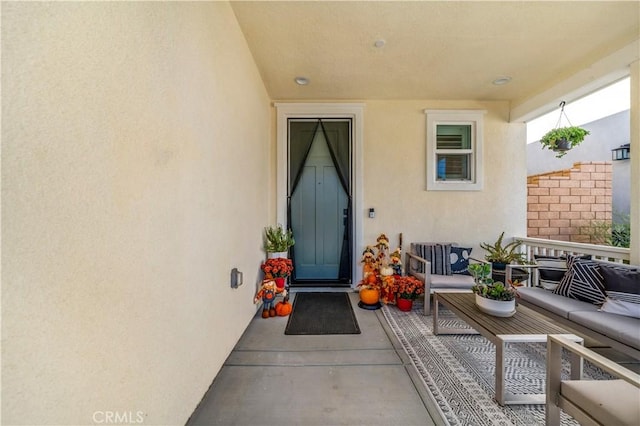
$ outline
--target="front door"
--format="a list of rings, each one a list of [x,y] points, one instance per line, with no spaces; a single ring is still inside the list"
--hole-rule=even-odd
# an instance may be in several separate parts
[[[349,228],[350,206],[349,200],[350,174],[350,121],[343,121],[293,120],[289,123],[290,137],[290,167],[289,180],[290,192],[289,225],[293,231],[296,243],[293,249],[294,273],[292,285],[316,285],[324,283],[339,284],[349,284],[351,280],[350,248],[351,244]]]

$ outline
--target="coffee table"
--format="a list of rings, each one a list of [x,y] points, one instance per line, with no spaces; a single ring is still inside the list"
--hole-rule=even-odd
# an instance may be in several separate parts
[[[526,307],[519,305],[514,315],[508,318],[491,316],[482,312],[475,304],[475,294],[468,292],[434,292],[433,331],[435,335],[448,334],[481,334],[496,346],[495,364],[495,399],[500,405],[513,404],[545,404],[545,394],[516,394],[508,392],[505,385],[505,347],[507,343],[546,343],[548,334],[560,334],[577,343],[584,344],[583,339],[552,323],[536,312]],[[438,316],[439,304],[445,306],[476,331],[465,328],[449,328],[440,326]],[[570,359],[571,367],[571,379],[576,380],[581,378],[583,367],[583,361],[578,355],[572,355]]]

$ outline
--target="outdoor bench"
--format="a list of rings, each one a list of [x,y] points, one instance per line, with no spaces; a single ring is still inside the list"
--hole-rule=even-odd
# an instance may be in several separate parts
[[[596,340],[636,359],[640,359],[640,318],[605,311],[604,305],[597,304],[565,296],[543,288],[537,286],[533,287],[522,287],[518,289],[519,297],[519,303],[537,311],[578,333]],[[593,261],[598,268],[604,266],[608,270],[612,268],[635,280],[636,284],[640,283],[640,267],[600,261]],[[640,288],[636,285],[634,294],[630,294],[629,297],[636,300],[640,299]],[[612,284],[604,283],[608,301],[611,292],[607,286]],[[636,310],[640,309],[638,305],[632,304],[628,306],[637,306]]]

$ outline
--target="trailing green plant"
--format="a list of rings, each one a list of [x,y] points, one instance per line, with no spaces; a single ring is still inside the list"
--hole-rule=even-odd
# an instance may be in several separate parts
[[[567,140],[572,148],[582,143],[585,137],[590,134],[590,132],[582,128],[575,126],[571,126],[567,127],[561,127],[555,128],[549,131],[541,138],[540,142],[544,148],[549,149],[556,152],[556,157],[560,158],[566,154],[566,150],[558,150],[557,142],[563,139]]]
[[[286,252],[289,248],[295,244],[292,229],[285,230],[279,223],[277,226],[270,226],[265,228],[264,246],[265,252]]]
[[[520,264],[525,264],[529,263],[526,258],[525,254],[518,251],[519,247],[523,244],[521,240],[515,240],[503,246],[504,231],[502,232],[496,242],[492,244],[486,243],[481,243],[480,247],[487,251],[485,258],[488,262],[509,264],[513,263]]]
[[[475,283],[471,290],[476,294],[488,299],[503,301],[509,301],[514,300],[517,296],[516,288],[511,284],[505,285],[503,282],[495,281],[491,278],[491,265],[488,263],[475,263],[469,265],[468,269],[470,273],[474,278]]]

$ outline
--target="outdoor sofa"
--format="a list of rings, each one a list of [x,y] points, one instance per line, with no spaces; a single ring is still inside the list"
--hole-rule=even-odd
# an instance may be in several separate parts
[[[522,287],[518,289],[519,303],[535,310],[582,335],[589,337],[640,360],[640,267],[602,261],[596,261],[577,256],[568,256],[566,270],[557,282],[556,288],[552,290],[548,285],[550,280],[546,279],[544,266],[547,259],[538,260],[540,267],[538,285],[542,282],[546,286]]]

